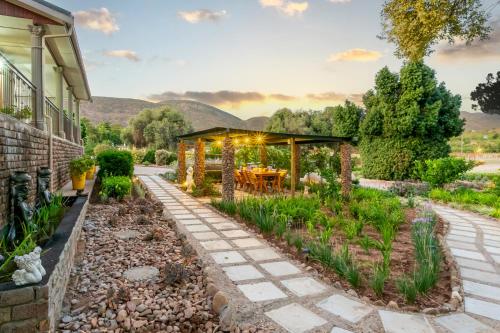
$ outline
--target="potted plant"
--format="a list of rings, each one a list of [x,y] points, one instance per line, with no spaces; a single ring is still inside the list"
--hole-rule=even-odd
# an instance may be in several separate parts
[[[70,161],[69,170],[70,168],[70,173],[72,181],[73,190],[83,190],[85,187],[86,172],[88,171],[89,167],[88,162],[83,158],[77,158]]]
[[[91,158],[92,157],[87,156],[83,158],[85,159],[88,166],[88,169],[86,173],[86,179],[88,180],[92,180],[94,177],[96,169],[95,161]]]

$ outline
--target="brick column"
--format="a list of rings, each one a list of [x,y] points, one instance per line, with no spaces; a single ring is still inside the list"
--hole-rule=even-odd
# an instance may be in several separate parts
[[[205,175],[205,143],[203,140],[199,139],[196,142],[195,146],[195,150],[194,173],[194,180],[195,184],[197,187],[201,187],[203,183]]]
[[[68,117],[70,121],[68,136],[66,139],[70,141],[74,142],[73,126],[74,122],[73,115],[73,87],[69,87],[67,88],[68,96]]]
[[[185,141],[181,140],[178,145],[178,172],[177,170],[178,182],[179,184],[183,184],[186,180],[186,148]]]
[[[35,103],[32,114],[32,120],[33,126],[41,130],[46,130],[44,112],[44,77],[43,65],[44,61],[43,52],[43,41],[44,29],[42,26],[34,25],[30,25],[29,29],[31,33],[31,67],[32,83],[36,89],[35,96]]]
[[[222,155],[222,201],[234,201],[234,167],[234,158],[235,152],[233,143],[230,137],[228,136],[223,140]]]

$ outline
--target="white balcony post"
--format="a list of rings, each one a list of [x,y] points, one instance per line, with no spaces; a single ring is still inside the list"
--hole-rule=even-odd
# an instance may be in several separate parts
[[[31,33],[31,66],[32,82],[35,88],[36,88],[35,103],[32,114],[32,121],[34,126],[39,129],[45,130],[44,104],[44,90],[43,83],[44,79],[43,64],[43,40],[44,30],[42,26],[36,25],[30,25],[29,29]]]
[[[64,123],[64,114],[63,110],[64,108],[64,104],[63,71],[63,67],[58,66],[53,68],[56,72],[56,105],[59,111],[58,124],[59,132],[56,134],[60,137],[65,138]]]
[[[81,144],[81,137],[80,118],[80,101],[77,99],[75,99],[75,113],[76,131],[77,131],[76,136],[76,142],[77,144]]]
[[[74,141],[73,128],[73,122],[74,124],[73,115],[73,87],[69,87],[67,88],[68,94],[68,117],[70,121],[69,132],[68,137],[66,139],[70,141]]]

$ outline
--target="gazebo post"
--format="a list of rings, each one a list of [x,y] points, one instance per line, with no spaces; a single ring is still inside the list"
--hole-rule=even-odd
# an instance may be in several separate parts
[[[234,201],[234,164],[234,159],[235,151],[233,143],[230,137],[227,135],[223,141],[222,154],[222,201]]]
[[[205,142],[201,139],[197,139],[195,146],[195,155],[194,168],[193,173],[195,186],[202,187],[205,175]]]
[[[179,144],[178,145],[178,157],[177,155],[178,163],[178,170],[177,174],[178,178],[178,182],[179,184],[183,184],[186,180],[186,145],[184,141],[185,140],[180,140]]]
[[[295,141],[295,137],[290,139],[291,151],[291,183],[290,181],[291,187],[291,195],[294,196],[295,194],[296,185],[297,177],[297,163],[296,158],[297,160],[297,155],[296,150],[297,152],[297,146]]]
[[[259,155],[261,164],[265,167],[267,166],[267,150],[265,145],[264,144],[260,144],[262,145],[259,145]]]
[[[344,198],[349,198],[351,192],[352,180],[352,175],[351,152],[351,146],[349,142],[344,142],[340,145],[341,165],[341,193]]]

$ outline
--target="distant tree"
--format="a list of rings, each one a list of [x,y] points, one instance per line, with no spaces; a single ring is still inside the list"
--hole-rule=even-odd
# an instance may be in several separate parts
[[[364,177],[393,180],[406,179],[413,175],[414,161],[439,158],[447,156],[451,150],[448,144],[449,138],[460,135],[463,131],[464,122],[460,117],[461,96],[452,94],[446,88],[444,83],[438,84],[433,70],[421,62],[411,62],[403,66],[399,74],[390,72],[386,66],[376,76],[374,91],[369,91],[365,96],[364,100],[367,112],[360,125],[360,151],[363,164]]]
[[[346,101],[344,106],[340,105],[332,108],[332,116],[333,124],[332,131],[331,135],[340,137],[349,138],[353,138],[358,136],[359,127],[362,114],[363,110],[350,101]]]
[[[489,73],[486,78],[486,83],[480,83],[471,94],[471,99],[478,104],[473,104],[473,109],[477,110],[478,106],[482,112],[492,114],[500,114],[500,71],[496,73],[496,79],[492,73]]]
[[[270,132],[283,133],[308,134],[310,130],[310,115],[307,111],[302,111],[294,112],[287,108],[284,108],[277,111],[273,114],[269,120],[266,130]]]
[[[95,146],[98,144],[107,144],[111,146],[115,146],[123,144],[123,141],[121,137],[121,126],[107,122],[102,122],[95,125],[87,118],[82,118],[81,120],[82,138],[84,139],[85,147],[85,152],[88,154],[92,154]]]
[[[491,30],[487,23],[489,16],[487,11],[482,8],[481,0],[386,0],[381,13],[383,32],[381,37],[396,45],[396,56],[414,61],[419,61],[432,52],[432,46],[443,40],[453,43],[458,38],[470,43],[476,38],[486,39]]]

